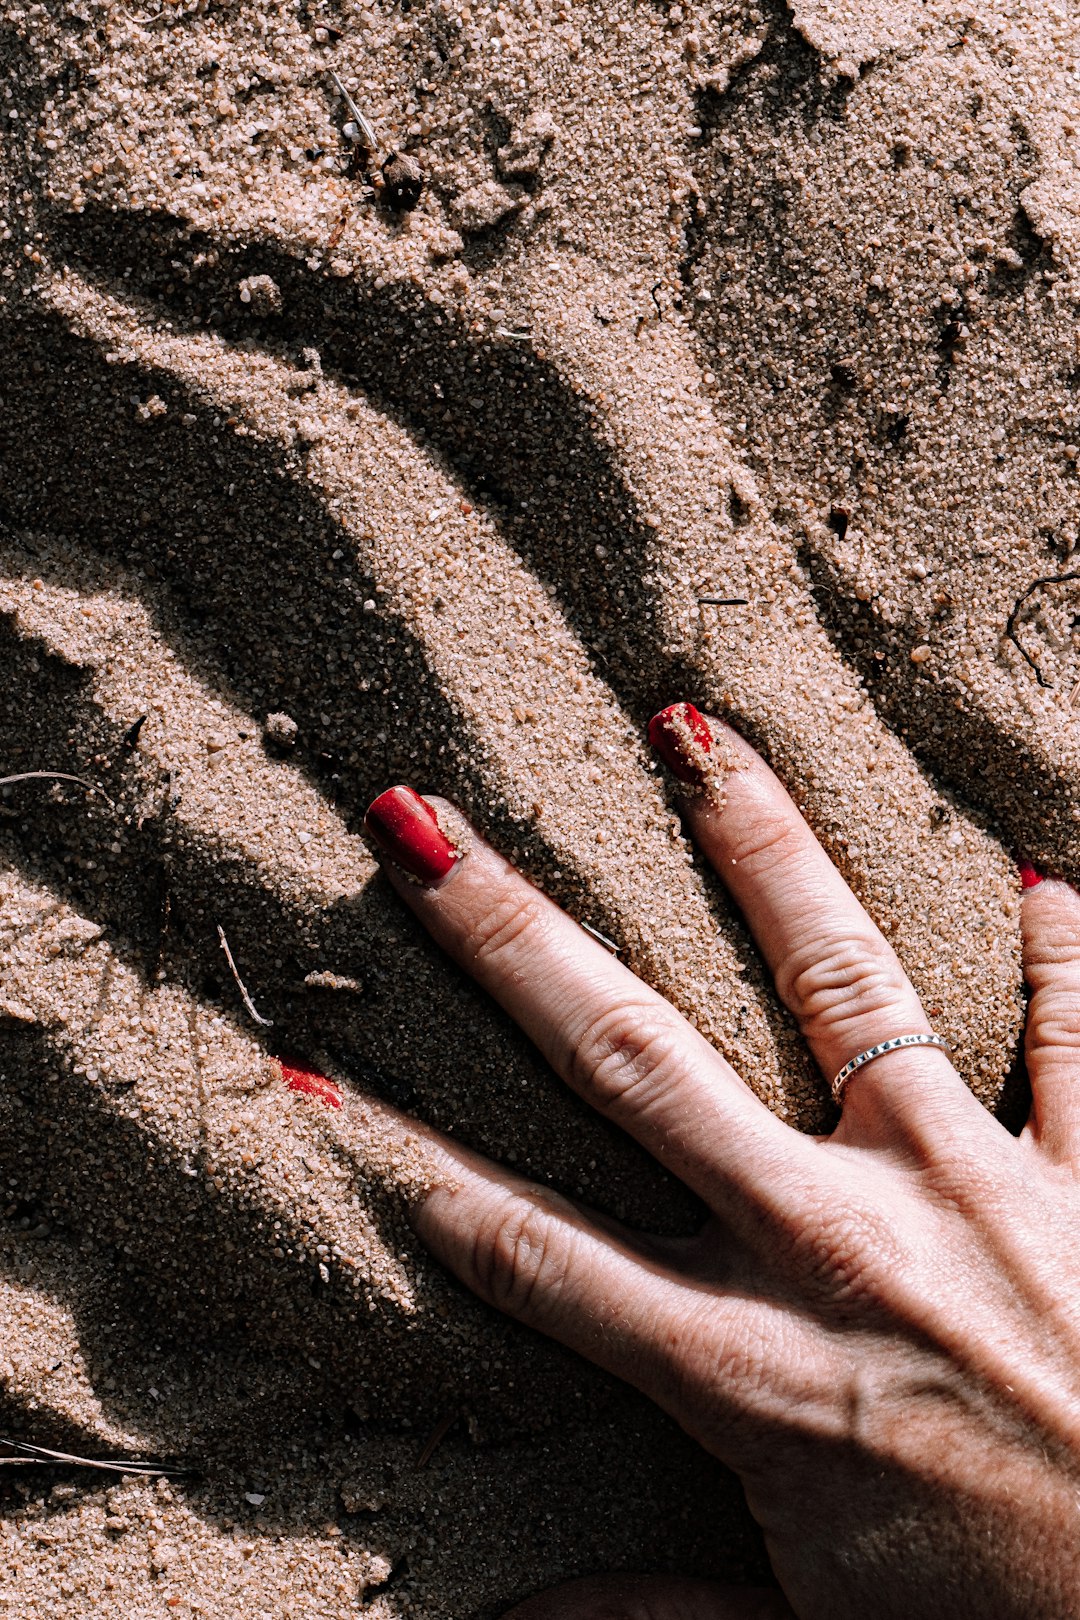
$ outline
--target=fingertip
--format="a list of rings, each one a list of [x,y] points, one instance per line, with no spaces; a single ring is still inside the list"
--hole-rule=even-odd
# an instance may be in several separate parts
[[[427,888],[440,886],[451,876],[467,852],[467,836],[457,824],[463,820],[446,801],[426,799],[406,784],[398,784],[378,795],[369,806],[364,819],[365,829],[378,847],[406,875]]]
[[[707,720],[691,702],[681,701],[668,706],[653,716],[648,724],[647,733],[649,742],[678,780],[692,786],[702,786],[707,779],[712,766],[713,735]]]
[[[1017,862],[1022,889],[1026,891],[1037,886],[1043,882],[1045,874],[1039,871],[1028,859],[1020,857]]]

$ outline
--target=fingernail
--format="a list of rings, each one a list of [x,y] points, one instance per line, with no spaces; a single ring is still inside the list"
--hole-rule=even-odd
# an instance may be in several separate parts
[[[648,739],[666,764],[681,781],[694,786],[704,786],[709,779],[713,738],[705,719],[693,704],[681,701],[661,711],[652,718],[648,727]]]
[[[1038,871],[1032,863],[1025,859],[1019,859],[1018,864],[1022,887],[1025,890],[1035,887],[1043,881],[1043,874]]]
[[[314,1097],[333,1108],[341,1108],[343,1099],[341,1092],[337,1086],[321,1073],[281,1059],[274,1059],[282,1080],[288,1088],[298,1093]]]
[[[428,804],[410,787],[399,785],[388,790],[374,800],[366,813],[365,826],[375,841],[399,866],[426,886],[434,885],[447,876],[459,859],[461,852],[444,834]]]

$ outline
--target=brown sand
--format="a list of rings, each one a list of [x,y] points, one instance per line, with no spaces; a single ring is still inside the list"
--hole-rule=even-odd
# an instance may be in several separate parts
[[[401,1212],[417,1157],[378,1125],[363,1096],[375,1094],[629,1220],[674,1231],[697,1219],[691,1199],[562,1091],[504,1020],[436,956],[383,883],[358,827],[368,798],[399,778],[454,798],[547,889],[689,1015],[781,1116],[806,1129],[827,1121],[826,1097],[718,887],[680,835],[672,793],[641,742],[652,709],[684,695],[728,715],[767,753],[905,962],[977,1095],[1015,1118],[1020,1011],[1014,848],[1078,873],[1077,602],[1080,341],[1074,283],[1080,239],[1075,111],[1080,25],[1054,4],[814,0],[605,5],[59,0],[0,11],[0,639],[0,774],[54,768],[93,779],[109,798],[35,781],[0,796],[0,1433],[97,1456],[122,1451],[191,1463],[199,1474],[160,1482],[2,1469],[2,1614],[494,1617],[513,1599],[574,1573],[639,1568],[761,1578],[763,1555],[733,1482],[640,1399],[477,1306],[420,1255]],[[381,151],[412,155],[427,183],[407,213],[348,156],[333,68],[377,128]],[[339,1079],[340,1112],[285,1090],[270,1055],[294,1054]],[[221,954],[220,925],[261,1018],[251,1019]]]

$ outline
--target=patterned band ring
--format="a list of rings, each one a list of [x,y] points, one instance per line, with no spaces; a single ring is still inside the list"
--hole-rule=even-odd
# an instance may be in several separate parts
[[[924,1034],[918,1033],[890,1038],[860,1053],[842,1067],[831,1082],[831,1091],[837,1106],[842,1106],[844,1093],[847,1085],[856,1071],[875,1058],[897,1049],[915,1046],[934,1047],[949,1051],[949,1043],[942,1037],[935,1034]]]

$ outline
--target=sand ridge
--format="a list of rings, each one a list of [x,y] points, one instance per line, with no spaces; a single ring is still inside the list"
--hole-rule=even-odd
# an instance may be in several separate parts
[[[673,792],[642,743],[649,713],[687,695],[732,719],[770,758],[903,960],[979,1097],[1013,1115],[1022,1103],[1016,849],[1076,871],[1076,460],[1072,24],[1054,7],[736,3],[595,6],[97,4],[9,6],[0,25],[4,202],[0,227],[0,646],[0,772],[60,768],[100,781],[113,804],[37,783],[4,794],[0,1170],[6,1178],[0,1407],[10,1428],[86,1451],[122,1444],[207,1461],[198,1482],[33,1481],[4,1498],[17,1614],[180,1612],[485,1616],[558,1577],[620,1566],[760,1574],[761,1554],[731,1482],[640,1401],[469,1302],[416,1251],[402,1209],[423,1168],[364,1098],[382,1098],[640,1225],[686,1230],[694,1202],[572,1100],[400,911],[359,831],[367,799],[399,778],[452,798],[544,887],[686,1012],[781,1116],[808,1130],[828,1123],[828,1100],[724,895],[680,835]],[[408,214],[348,154],[332,69],[426,185]],[[269,1060],[291,1050],[342,1085],[339,1113],[285,1091]],[[268,1027],[252,1023],[221,956],[221,925]]]

